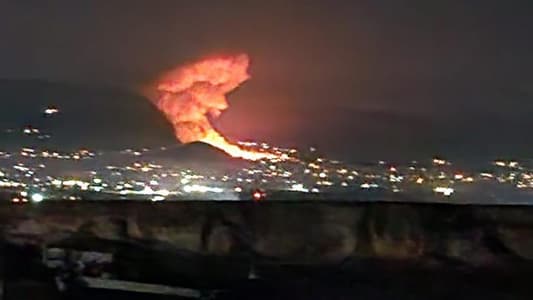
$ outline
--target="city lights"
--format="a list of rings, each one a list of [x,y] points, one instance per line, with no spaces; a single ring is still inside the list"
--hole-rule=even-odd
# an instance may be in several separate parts
[[[164,163],[151,156],[151,149],[127,149],[111,154],[115,157],[111,164],[104,152],[97,153],[86,148],[66,153],[55,149],[43,149],[24,146],[13,152],[1,152],[0,179],[0,190],[13,191],[12,202],[23,203],[24,199],[36,202],[42,201],[46,192],[46,199],[101,199],[117,197],[124,199],[142,199],[154,201],[167,201],[199,197],[223,199],[235,193],[245,198],[248,191],[260,188],[267,191],[285,191],[309,196],[322,193],[333,195],[340,193],[349,197],[363,191],[367,194],[393,193],[406,195],[427,191],[447,197],[454,195],[454,199],[467,192],[467,185],[475,188],[478,184],[505,185],[521,191],[533,190],[533,172],[530,166],[522,162],[501,160],[486,163],[491,167],[478,171],[455,167],[450,161],[436,158],[392,165],[384,161],[364,166],[345,163],[323,157],[307,160],[263,160],[250,163],[241,168],[230,170],[205,170]],[[294,148],[285,149],[267,145],[270,152],[298,156],[299,152]],[[53,172],[59,163],[63,168],[71,164],[72,172]],[[77,169],[81,160],[91,160],[90,167],[83,170]],[[152,151],[162,151],[159,146]],[[254,147],[251,143],[246,147]]]

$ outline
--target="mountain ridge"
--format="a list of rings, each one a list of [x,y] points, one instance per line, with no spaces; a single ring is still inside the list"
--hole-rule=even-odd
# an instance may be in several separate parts
[[[131,147],[144,147],[168,144],[175,141],[172,127],[153,105],[143,97],[125,90],[106,86],[97,88],[69,83],[50,82],[42,80],[24,80],[0,79],[0,98],[8,109],[0,111],[0,129],[14,129],[15,133],[28,126],[34,127],[45,133],[50,133],[51,137],[48,141],[31,141],[27,139],[22,139],[23,143],[38,144],[49,146],[59,146],[67,148],[92,148],[118,150],[124,145],[131,145]],[[16,144],[22,142],[17,135],[2,138],[2,144]],[[59,109],[59,113],[48,116],[44,116],[44,110],[48,107],[54,107]],[[116,141],[120,139],[120,146]]]

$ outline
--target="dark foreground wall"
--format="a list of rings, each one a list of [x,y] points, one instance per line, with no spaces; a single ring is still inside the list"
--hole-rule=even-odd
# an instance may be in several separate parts
[[[194,254],[230,257],[253,257],[259,260],[274,260],[280,263],[295,264],[334,264],[351,259],[365,258],[410,261],[429,266],[452,262],[459,265],[495,267],[511,263],[530,264],[533,260],[533,207],[509,206],[460,206],[435,204],[300,202],[184,202],[162,203],[120,202],[49,202],[30,205],[0,205],[0,229],[4,240],[13,244],[59,244],[74,240],[86,246],[83,241],[114,241],[158,247],[167,251],[183,251]]]

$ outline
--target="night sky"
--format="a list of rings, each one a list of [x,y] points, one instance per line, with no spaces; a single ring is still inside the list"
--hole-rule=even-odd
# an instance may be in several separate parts
[[[396,147],[403,158],[415,154],[443,153],[453,155],[500,155],[531,156],[533,152],[533,38],[533,1],[188,1],[130,1],[1,1],[0,6],[0,78],[35,78],[91,85],[117,86],[135,91],[161,73],[188,60],[210,54],[247,52],[252,60],[252,79],[230,97],[231,105],[217,125],[233,137],[259,139],[283,144],[318,145],[327,151],[347,157],[351,152],[366,158],[376,154],[393,155]]]

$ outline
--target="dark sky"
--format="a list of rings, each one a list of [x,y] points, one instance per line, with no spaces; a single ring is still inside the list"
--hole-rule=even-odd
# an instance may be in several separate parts
[[[0,78],[40,78],[59,81],[126,86],[133,89],[165,70],[195,57],[221,52],[247,52],[252,58],[252,80],[230,98],[233,104],[219,124],[235,136],[252,136],[289,141],[297,134],[311,130],[307,123],[324,124],[324,136],[331,130],[336,142],[352,138],[351,133],[374,127],[372,121],[383,117],[406,128],[396,134],[418,135],[417,127],[435,128],[435,132],[424,131],[422,135],[443,134],[442,143],[459,143],[471,138],[460,128],[474,124],[487,124],[491,130],[496,130],[495,122],[513,123],[495,134],[523,140],[518,143],[521,148],[532,146],[531,137],[522,135],[532,123],[525,120],[533,114],[533,2],[529,1],[304,1],[38,1],[0,1]],[[362,136],[375,134],[384,136],[389,129],[385,126]],[[488,134],[478,142],[487,144],[491,139]],[[371,115],[356,119],[361,113],[371,111]],[[479,135],[485,125],[479,126],[473,134]],[[501,141],[514,147],[513,140]],[[351,149],[359,142],[350,141]],[[422,120],[405,125],[412,120]]]

